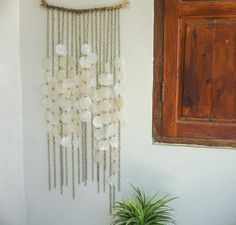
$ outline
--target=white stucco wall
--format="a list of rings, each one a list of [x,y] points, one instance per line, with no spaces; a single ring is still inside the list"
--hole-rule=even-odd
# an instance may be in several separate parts
[[[122,147],[123,151],[122,160],[122,177],[123,189],[120,197],[125,196],[130,192],[129,183],[139,186],[150,192],[158,192],[179,196],[174,205],[176,212],[176,218],[179,225],[236,225],[236,151],[229,150],[176,146],[153,145],[151,136],[153,60],[153,0],[131,0],[131,9],[122,11],[122,32],[123,50],[127,63],[127,72],[128,76],[126,81],[127,95],[127,124],[123,131]],[[45,22],[45,13],[39,6],[39,0],[20,0],[20,6],[21,68],[23,88],[22,87],[23,105],[24,143],[25,177],[26,207],[28,225],[108,225],[110,220],[107,214],[107,195],[97,195],[95,187],[81,188],[78,198],[74,202],[71,198],[70,190],[62,196],[55,192],[49,193],[47,187],[46,141],[44,131],[43,113],[41,103],[40,89],[43,82],[43,72],[41,66],[41,62],[44,52]],[[98,0],[84,0],[52,0],[49,2],[65,5],[78,7],[91,6],[102,2]],[[108,3],[113,1],[103,0],[102,3]]]
[[[25,216],[24,191],[23,186],[24,182],[23,171],[22,133],[21,98],[20,70],[19,53],[19,0],[10,0],[6,1],[0,1],[0,225],[25,225]]]

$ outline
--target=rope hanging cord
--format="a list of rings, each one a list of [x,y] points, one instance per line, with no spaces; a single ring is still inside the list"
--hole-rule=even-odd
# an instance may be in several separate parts
[[[103,7],[88,8],[82,9],[75,9],[63,7],[52,5],[46,2],[48,1],[44,0],[41,0],[41,5],[43,8],[52,9],[56,10],[69,12],[74,13],[82,13],[98,11],[107,11],[117,9],[128,8],[129,4],[129,0],[124,0],[120,3],[114,5]]]

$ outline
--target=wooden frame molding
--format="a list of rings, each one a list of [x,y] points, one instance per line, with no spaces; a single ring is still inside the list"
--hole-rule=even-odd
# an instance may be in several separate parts
[[[209,146],[230,147],[236,148],[236,88],[236,52],[233,50],[236,49],[236,2],[231,0],[154,0],[154,63],[153,72],[154,76],[153,83],[153,107],[152,126],[153,142],[157,142],[181,144],[188,144]]]

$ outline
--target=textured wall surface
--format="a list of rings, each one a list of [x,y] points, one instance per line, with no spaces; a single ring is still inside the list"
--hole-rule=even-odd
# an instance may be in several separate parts
[[[131,9],[122,11],[122,30],[123,50],[127,63],[127,72],[128,76],[125,83],[127,91],[127,123],[123,130],[122,147],[123,151],[122,160],[122,175],[123,189],[119,197],[123,197],[130,193],[129,182],[139,186],[150,192],[159,191],[164,194],[169,194],[180,197],[173,205],[176,211],[176,218],[179,225],[236,225],[236,203],[234,199],[236,195],[236,151],[217,149],[162,145],[153,145],[151,135],[152,94],[153,64],[153,0],[131,0]],[[20,0],[20,31],[21,63],[22,82],[24,138],[25,182],[26,206],[28,225],[108,225],[111,218],[107,217],[108,207],[108,199],[106,194],[97,195],[95,186],[91,185],[87,188],[81,188],[76,200],[71,200],[71,190],[66,191],[65,195],[61,196],[56,192],[49,193],[47,189],[47,174],[46,141],[44,130],[43,111],[41,105],[40,89],[43,83],[43,71],[40,64],[45,51],[44,45],[45,31],[45,13],[39,6],[39,0]],[[90,1],[86,0],[53,0],[49,2],[76,7],[92,6],[97,3],[102,4],[99,0]],[[113,1],[103,0],[105,4]]]
[[[25,225],[25,214],[24,191],[23,187],[24,183],[23,170],[22,132],[21,96],[19,53],[19,0],[10,0],[6,1],[0,1],[0,147],[0,225]]]

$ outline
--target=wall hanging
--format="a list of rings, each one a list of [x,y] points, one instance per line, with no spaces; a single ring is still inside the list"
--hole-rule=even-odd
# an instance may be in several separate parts
[[[129,2],[125,0],[118,4],[106,7],[86,9],[70,9],[48,4],[43,0],[40,5],[46,9],[46,56],[43,63],[45,74],[45,84],[42,89],[43,100],[42,104],[45,110],[45,118],[47,126],[48,170],[48,184],[49,190],[59,188],[62,195],[65,187],[70,187],[72,191],[72,196],[74,200],[77,193],[77,186],[82,184],[87,185],[88,181],[97,181],[97,192],[109,192],[110,214],[115,201],[116,191],[120,191],[121,183],[120,161],[121,155],[121,127],[123,114],[122,110],[124,103],[122,82],[125,75],[124,60],[121,54],[120,25],[120,9],[128,7]]]

